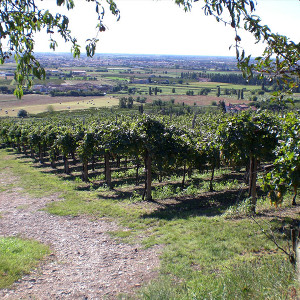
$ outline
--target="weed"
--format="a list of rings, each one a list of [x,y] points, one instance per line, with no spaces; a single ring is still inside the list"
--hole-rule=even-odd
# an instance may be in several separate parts
[[[81,183],[83,182],[81,178],[80,177],[76,177],[74,181],[76,182],[74,183],[78,183],[76,184]]]
[[[135,190],[131,193],[133,194],[130,196],[130,201],[133,202],[137,202],[142,201],[142,195]]]
[[[242,217],[248,215],[251,209],[251,203],[250,198],[246,198],[246,199],[239,203],[235,204],[231,206],[224,212],[223,216],[226,218],[233,218]]]

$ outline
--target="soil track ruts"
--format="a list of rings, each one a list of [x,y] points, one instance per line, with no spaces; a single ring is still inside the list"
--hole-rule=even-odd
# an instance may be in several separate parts
[[[9,188],[4,192],[0,192],[0,236],[20,236],[24,238],[35,239],[50,246],[53,253],[35,270],[21,279],[8,289],[0,290],[0,299],[117,299],[118,293],[132,293],[142,284],[156,276],[159,264],[158,249],[142,249],[140,245],[133,245],[117,243],[106,232],[120,229],[117,224],[101,220],[91,220],[86,217],[65,217],[52,215],[42,210],[50,201],[57,201],[57,196],[46,197],[39,199],[27,195],[20,188],[14,189]],[[0,187],[5,187],[12,180],[8,174],[0,173]]]

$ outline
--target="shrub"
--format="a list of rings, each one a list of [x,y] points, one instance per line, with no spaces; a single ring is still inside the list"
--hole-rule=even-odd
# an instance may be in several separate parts
[[[25,110],[24,109],[20,109],[18,112],[17,116],[20,118],[23,118],[28,117],[28,112]]]
[[[48,105],[47,110],[48,113],[53,113],[54,111],[54,107],[52,105]]]

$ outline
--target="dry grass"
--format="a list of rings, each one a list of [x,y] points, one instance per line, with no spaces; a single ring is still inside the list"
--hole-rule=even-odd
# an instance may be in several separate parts
[[[21,100],[17,100],[14,95],[0,95],[0,108],[2,109],[0,112],[0,117],[7,116],[17,116],[17,114],[20,109],[24,109],[30,114],[35,114],[47,111],[50,104],[55,111],[84,109],[102,107],[110,107],[118,104],[118,99],[114,98],[110,96],[98,97],[97,96],[91,97],[52,97],[48,95],[24,95]]]

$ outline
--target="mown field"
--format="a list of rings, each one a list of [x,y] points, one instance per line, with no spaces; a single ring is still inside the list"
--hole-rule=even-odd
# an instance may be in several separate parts
[[[36,114],[49,111],[69,111],[85,109],[96,108],[109,107],[118,105],[119,102],[118,99],[112,96],[108,96],[80,97],[52,97],[48,95],[24,95],[21,100],[16,99],[15,95],[0,95],[0,117],[10,116],[11,117],[15,117],[20,109],[24,109],[30,114]]]

